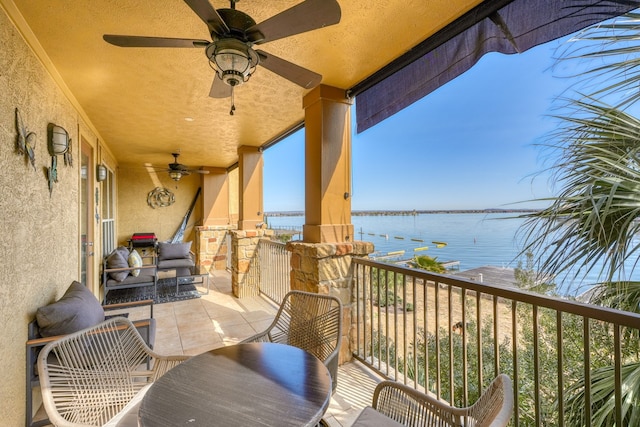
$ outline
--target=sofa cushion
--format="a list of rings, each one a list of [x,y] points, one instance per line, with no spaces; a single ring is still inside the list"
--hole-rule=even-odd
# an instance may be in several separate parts
[[[75,280],[59,300],[46,306],[38,308],[36,315],[37,322],[39,327],[41,336],[45,337],[68,334],[93,326],[104,321],[104,311],[100,303],[94,295],[83,285]]]
[[[128,258],[128,266],[131,267],[141,267],[143,264],[142,258],[138,252],[134,249],[133,249],[129,255]],[[135,277],[137,277],[140,273],[140,269],[133,269],[135,270],[131,270],[131,275]]]
[[[128,261],[128,257],[129,253],[127,248],[123,246],[114,249],[111,253],[107,258],[107,269],[128,268],[129,266]],[[113,279],[118,281],[122,281],[129,275],[129,271],[120,271],[116,272],[109,272],[109,276]]]
[[[159,261],[170,259],[191,259],[190,254],[191,242],[181,243],[166,243],[162,242],[158,244],[158,257]]]
[[[186,268],[194,266],[194,262],[191,258],[187,259],[175,259],[163,260],[158,262],[158,269],[162,270],[167,269]]]
[[[137,276],[128,275],[123,281],[119,281],[112,279],[108,279],[106,285],[108,288],[112,288],[120,286],[125,287],[128,285],[140,284],[145,283],[151,285],[155,283],[155,267],[153,268],[145,268],[141,269],[141,273]]]

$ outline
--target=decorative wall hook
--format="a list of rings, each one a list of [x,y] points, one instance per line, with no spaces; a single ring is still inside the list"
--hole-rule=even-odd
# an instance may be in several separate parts
[[[16,152],[21,155],[25,155],[30,162],[35,172],[35,156],[36,136],[35,132],[29,132],[24,125],[17,106],[15,110],[16,116],[16,129],[17,133],[16,142]]]

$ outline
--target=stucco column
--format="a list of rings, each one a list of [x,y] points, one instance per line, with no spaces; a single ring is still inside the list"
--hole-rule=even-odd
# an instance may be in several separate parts
[[[229,251],[226,238],[228,230],[237,228],[235,224],[231,224],[230,213],[230,193],[229,176],[226,168],[218,168],[204,167],[210,173],[201,175],[201,179],[203,214],[202,225],[195,227],[195,251],[198,264],[214,270],[224,270],[227,266],[227,255]]]
[[[224,168],[219,168],[205,167],[201,168],[210,172],[206,174],[201,175],[203,203],[203,217],[202,226],[222,225],[226,225],[230,224],[230,201],[229,180],[228,171]]]
[[[305,224],[303,228],[303,241],[313,243],[341,242],[353,241],[354,231],[351,221],[351,134],[350,111],[351,101],[345,97],[345,90],[323,85],[319,85],[303,98],[303,105],[305,112]]]
[[[239,162],[239,216],[238,229],[243,230],[255,229],[256,225],[264,221],[263,208],[263,167],[264,163],[261,149],[258,147],[242,146],[238,148]]]

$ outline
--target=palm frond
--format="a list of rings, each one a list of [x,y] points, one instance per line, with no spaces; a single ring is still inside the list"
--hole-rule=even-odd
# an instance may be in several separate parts
[[[617,273],[632,273],[625,270],[630,260],[635,267],[634,257],[640,248],[640,244],[635,237],[640,230],[640,120],[618,109],[587,97],[580,100],[567,100],[573,109],[565,116],[556,116],[563,124],[550,137],[549,147],[559,151],[559,158],[551,168],[556,184],[560,187],[559,194],[551,200],[549,207],[541,211],[523,215],[526,220],[520,233],[526,243],[521,253],[531,251],[537,255],[540,263],[538,271],[556,276],[563,274],[587,274],[599,263],[604,266],[599,273],[611,281]]]
[[[564,50],[560,52],[561,62],[569,61],[581,63],[585,70],[576,74],[581,78],[580,85],[585,88],[592,88],[590,95],[603,99],[614,94],[619,100],[615,105],[619,108],[631,105],[640,99],[640,92],[636,89],[640,83],[640,58],[637,54],[640,47],[640,13],[629,13],[607,23],[593,26],[586,29],[575,36],[564,46]]]

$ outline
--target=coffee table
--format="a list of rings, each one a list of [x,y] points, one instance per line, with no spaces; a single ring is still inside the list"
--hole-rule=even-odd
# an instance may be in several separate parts
[[[178,293],[179,285],[184,284],[188,284],[201,285],[202,287],[206,287],[206,292],[199,292],[203,295],[209,295],[209,270],[206,266],[197,265],[186,268],[175,268],[176,276],[176,294]]]
[[[328,370],[321,361],[309,353],[296,347],[274,343],[244,343],[220,348],[195,356],[172,369],[151,385],[140,405],[138,419],[140,426],[167,427],[181,426],[198,427],[232,426],[255,427],[315,426],[320,420],[329,404],[331,396],[331,378]]]

